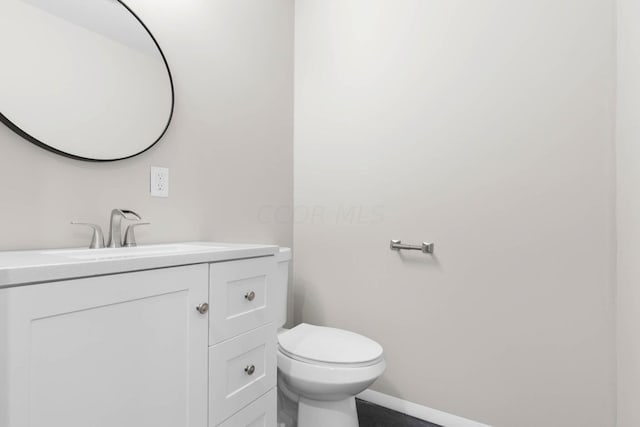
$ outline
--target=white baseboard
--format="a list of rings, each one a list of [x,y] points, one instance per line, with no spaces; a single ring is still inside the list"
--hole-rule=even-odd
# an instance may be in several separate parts
[[[358,395],[357,397],[368,402],[400,412],[444,427],[491,427],[491,426],[467,419],[411,402],[375,391],[368,389]]]

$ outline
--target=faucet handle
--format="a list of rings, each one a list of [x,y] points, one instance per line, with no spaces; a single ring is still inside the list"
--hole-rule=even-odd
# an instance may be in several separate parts
[[[137,243],[135,237],[134,231],[135,227],[152,224],[148,222],[139,222],[128,225],[126,229],[125,234],[123,245],[125,247],[133,247],[137,246]]]
[[[102,230],[100,226],[95,224],[89,223],[76,222],[72,221],[71,224],[74,225],[79,225],[91,227],[93,231],[92,239],[89,248],[92,249],[103,248],[105,247],[104,242],[104,236]]]

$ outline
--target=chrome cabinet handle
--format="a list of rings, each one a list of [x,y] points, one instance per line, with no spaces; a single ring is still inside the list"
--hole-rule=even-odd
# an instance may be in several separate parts
[[[249,365],[251,366],[246,366],[244,370],[247,375],[251,376],[255,371],[255,366],[253,365]]]
[[[209,308],[209,304],[205,302],[197,306],[196,309],[200,314],[205,314],[208,312]]]
[[[256,295],[254,291],[253,291],[246,293],[244,297],[249,301],[253,301],[254,300]]]

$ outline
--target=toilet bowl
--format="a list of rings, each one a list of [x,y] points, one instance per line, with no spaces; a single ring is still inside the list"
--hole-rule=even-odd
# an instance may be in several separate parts
[[[281,331],[278,338],[278,386],[287,397],[298,404],[298,427],[358,427],[358,421],[355,403],[355,395],[365,390],[382,374],[386,366],[381,346],[373,341],[355,333],[338,329],[309,325],[303,323],[290,330]]]
[[[382,347],[373,340],[350,331],[302,323],[291,329],[281,329],[278,334],[278,389],[285,398],[297,404],[297,414],[288,418],[297,419],[298,427],[359,427],[355,402],[355,395],[367,389],[384,371],[386,366]],[[279,286],[285,290],[279,296],[284,308],[280,326],[284,325],[286,318],[286,288],[290,250],[282,247],[279,254]]]

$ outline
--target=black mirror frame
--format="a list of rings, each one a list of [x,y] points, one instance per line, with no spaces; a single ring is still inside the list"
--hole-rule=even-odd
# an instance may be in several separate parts
[[[166,133],[173,117],[175,102],[175,94],[172,74],[165,56],[161,48],[156,39],[148,28],[135,12],[125,4],[123,0],[115,0],[120,4],[139,22],[151,38],[158,50],[168,73],[171,92],[171,104],[169,116],[166,124],[163,130],[156,140],[143,150],[132,155],[119,158],[109,159],[97,159],[87,158],[62,151],[50,146],[34,137],[23,130],[0,112],[0,121],[17,134],[32,143],[48,151],[70,158],[83,161],[94,162],[111,162],[128,159],[139,155],[149,150],[159,142]]]

